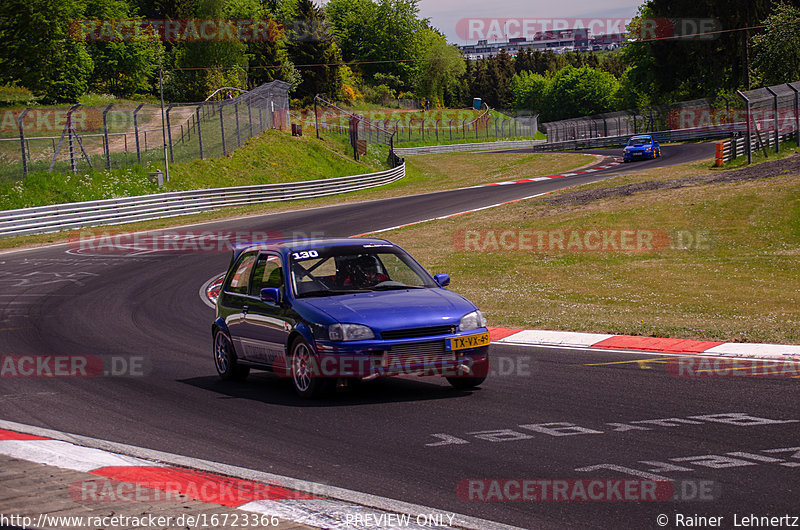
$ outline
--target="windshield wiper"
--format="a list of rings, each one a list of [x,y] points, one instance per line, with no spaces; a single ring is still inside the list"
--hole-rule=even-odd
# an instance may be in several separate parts
[[[311,291],[302,293],[298,295],[298,298],[315,297],[335,296],[336,295],[353,294],[370,292],[370,290],[319,290],[317,291]]]
[[[379,286],[381,285],[371,288],[375,291],[390,290],[394,290],[417,289],[421,289],[425,287],[420,286],[398,285],[391,285]]]

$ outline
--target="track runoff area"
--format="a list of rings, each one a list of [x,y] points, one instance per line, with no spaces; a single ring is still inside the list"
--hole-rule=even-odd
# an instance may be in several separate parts
[[[800,466],[796,377],[760,366],[749,377],[733,377],[742,367],[701,364],[712,347],[687,354],[646,348],[624,349],[618,337],[586,338],[581,345],[562,338],[521,345],[526,330],[495,330],[492,374],[478,391],[459,391],[437,380],[403,377],[374,381],[321,402],[299,401],[285,380],[259,373],[242,383],[219,382],[211,362],[209,325],[214,315],[198,295],[199,288],[228,266],[229,252],[129,249],[117,252],[77,248],[68,244],[1,254],[3,359],[17,368],[16,377],[4,377],[0,401],[0,454],[93,475],[114,484],[180,491],[236,512],[257,506],[264,514],[323,528],[448,527],[504,527],[624,526],[649,527],[790,525],[798,506],[787,485],[796,483]],[[238,219],[180,228],[185,232],[258,232],[350,236],[509,202],[636,168],[628,164],[577,175]],[[21,495],[2,502],[2,514],[36,513],[37,501]],[[680,159],[697,146],[665,146],[662,162]],[[95,369],[81,378],[57,372],[66,361]],[[89,501],[64,493],[63,503],[82,508]],[[694,370],[681,372],[674,360],[695,359]],[[25,358],[37,356],[33,374]]]

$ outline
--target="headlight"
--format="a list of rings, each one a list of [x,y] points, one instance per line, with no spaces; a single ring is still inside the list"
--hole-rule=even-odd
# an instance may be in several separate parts
[[[333,324],[328,329],[328,335],[330,340],[335,341],[343,341],[364,340],[376,338],[370,327],[356,324]]]
[[[486,320],[481,311],[477,310],[464,316],[461,320],[459,326],[459,331],[467,331],[487,326],[486,325]]]

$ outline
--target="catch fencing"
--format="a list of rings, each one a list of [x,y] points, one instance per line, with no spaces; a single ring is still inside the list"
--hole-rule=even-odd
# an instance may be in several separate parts
[[[655,107],[651,107],[546,123],[547,144],[536,146],[538,150],[560,150],[619,146],[624,144],[631,135],[651,133],[661,142],[729,138],[726,148],[726,161],[746,154],[750,164],[754,150],[761,149],[767,157],[769,148],[777,150],[781,139],[794,138],[800,148],[800,81],[786,84],[760,88],[744,92],[739,91],[736,96],[720,96],[716,103],[708,98]]]
[[[353,137],[356,130],[357,138],[374,144],[381,144],[397,147],[404,143],[436,144],[461,141],[488,141],[509,138],[531,138],[536,134],[538,125],[537,115],[516,117],[508,116],[487,108],[473,110],[389,111],[372,111],[356,114],[344,110],[318,96],[313,110],[296,112],[296,120],[308,128],[313,127],[318,131],[326,131]]]
[[[78,105],[62,108],[32,108],[4,111],[0,123],[0,177],[21,178],[34,171],[78,172],[90,168],[108,169],[140,164],[163,164],[166,155],[172,163],[226,155],[242,145],[250,138],[270,128],[285,129],[290,128],[288,82],[274,81],[253,89],[234,98],[196,103],[172,103],[164,107],[154,104],[90,106]]]

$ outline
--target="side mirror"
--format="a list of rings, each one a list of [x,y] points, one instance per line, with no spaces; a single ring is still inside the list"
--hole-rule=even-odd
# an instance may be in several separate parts
[[[275,305],[279,305],[281,297],[279,288],[263,288],[260,292],[260,298],[262,302],[269,303]]]
[[[434,276],[434,278],[435,282],[441,287],[447,287],[450,283],[450,276],[447,274],[438,274]]]

